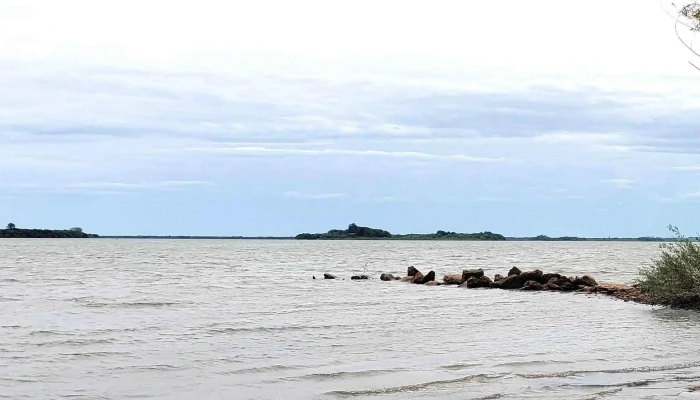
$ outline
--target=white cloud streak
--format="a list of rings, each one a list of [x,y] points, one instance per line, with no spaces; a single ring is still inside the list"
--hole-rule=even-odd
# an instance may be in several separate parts
[[[337,199],[346,197],[349,195],[346,193],[306,193],[295,191],[284,191],[284,197],[289,198],[299,199],[320,200]]]

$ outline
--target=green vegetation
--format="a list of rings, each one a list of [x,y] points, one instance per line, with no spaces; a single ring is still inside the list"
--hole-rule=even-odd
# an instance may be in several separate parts
[[[662,253],[660,258],[653,261],[652,265],[641,268],[636,284],[642,292],[650,297],[656,304],[689,308],[695,308],[700,306],[700,245],[680,233],[677,227],[669,226],[669,230],[675,234],[677,242],[661,244]]]
[[[0,229],[0,238],[95,238],[99,236],[95,234],[85,234],[81,228],[77,227],[66,230],[33,229],[18,229],[14,223],[9,223],[6,229]]]
[[[321,239],[325,240],[334,239],[382,239],[391,238],[392,234],[387,231],[365,227],[358,226],[352,222],[346,230],[331,230],[326,233],[316,233],[318,234],[304,233],[300,234],[295,237],[296,239],[307,240],[317,240]]]
[[[308,233],[303,233],[296,236],[295,239],[304,240],[328,240],[351,239],[381,239],[404,240],[505,240],[504,235],[496,234],[490,232],[474,233],[469,234],[444,231],[440,230],[432,234],[417,234],[393,235],[389,232],[384,230],[358,226],[353,223],[345,230],[331,230],[326,233],[318,233],[314,234]]]

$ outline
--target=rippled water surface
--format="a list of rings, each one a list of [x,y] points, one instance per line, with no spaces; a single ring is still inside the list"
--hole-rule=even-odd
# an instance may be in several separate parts
[[[700,381],[700,314],[665,310],[582,294],[541,293],[420,286],[395,282],[310,279],[329,271],[343,277],[362,272],[364,263],[374,278],[384,271],[403,274],[410,264],[426,272],[433,268],[439,276],[481,266],[491,275],[506,272],[513,265],[572,275],[589,273],[599,281],[630,282],[638,267],[659,253],[657,243],[560,243],[212,241],[64,240],[0,240],[0,399],[328,399],[652,399],[673,398]]]

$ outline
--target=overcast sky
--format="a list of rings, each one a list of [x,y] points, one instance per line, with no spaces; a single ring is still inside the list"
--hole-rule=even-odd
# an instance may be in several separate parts
[[[673,23],[658,0],[592,0],[582,3],[565,0],[433,1],[355,0],[151,1],[0,0],[0,217],[21,227],[69,228],[76,225],[100,234],[287,235],[346,227],[351,221],[400,233],[446,230],[465,232],[488,230],[509,235],[550,235],[623,236],[666,235],[668,223],[691,235],[700,230],[700,73],[687,63],[694,58],[676,39]]]

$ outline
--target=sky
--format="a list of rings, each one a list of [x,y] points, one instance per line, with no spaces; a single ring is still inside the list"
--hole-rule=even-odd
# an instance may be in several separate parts
[[[302,232],[323,232],[355,223],[401,233],[494,231],[509,236],[667,236],[669,223],[691,236],[700,230],[700,72],[688,64],[695,58],[677,39],[667,5],[655,0],[589,0],[583,9],[563,0],[501,0],[494,2],[463,0],[352,0],[160,1],[0,0],[0,220],[22,227],[79,228],[104,235],[292,235]]]

